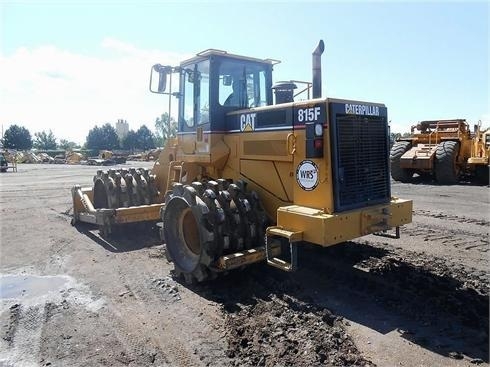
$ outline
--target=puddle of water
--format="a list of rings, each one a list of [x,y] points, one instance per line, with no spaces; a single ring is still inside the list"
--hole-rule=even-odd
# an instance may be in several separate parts
[[[42,297],[51,292],[59,292],[65,285],[68,281],[67,277],[59,276],[46,276],[24,275],[0,275],[0,299],[21,299]]]

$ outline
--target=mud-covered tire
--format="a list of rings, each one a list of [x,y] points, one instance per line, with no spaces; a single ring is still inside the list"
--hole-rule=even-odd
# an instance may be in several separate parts
[[[439,184],[448,185],[452,185],[458,183],[459,179],[460,170],[457,164],[457,159],[459,152],[459,142],[451,141],[445,141],[438,144],[436,151],[435,170],[435,178]]]
[[[243,182],[235,184],[225,180],[221,179],[216,181],[210,181],[205,183],[195,182],[190,185],[174,184],[172,191],[166,194],[165,205],[161,213],[163,224],[163,237],[165,241],[167,257],[173,262],[175,274],[184,278],[187,283],[201,282],[216,277],[220,271],[215,265],[217,259],[221,256],[257,246],[263,245],[266,225],[265,214],[261,207],[256,194],[246,192],[246,186]]]
[[[395,143],[392,147],[390,151],[390,163],[391,175],[394,180],[404,182],[410,182],[413,175],[413,171],[409,169],[401,168],[400,164],[400,160],[403,154],[408,151],[411,147],[411,142],[405,141],[400,141]]]

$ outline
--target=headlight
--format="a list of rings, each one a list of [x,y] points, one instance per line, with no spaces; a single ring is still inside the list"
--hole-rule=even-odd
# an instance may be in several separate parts
[[[322,136],[323,134],[323,125],[321,124],[315,124],[315,135],[318,136]]]

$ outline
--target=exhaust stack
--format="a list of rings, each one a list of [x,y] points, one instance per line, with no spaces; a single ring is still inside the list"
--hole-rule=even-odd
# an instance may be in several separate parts
[[[321,66],[321,56],[324,51],[324,43],[321,39],[318,45],[312,54],[312,82],[313,98],[322,98],[322,88],[321,83],[322,85]]]

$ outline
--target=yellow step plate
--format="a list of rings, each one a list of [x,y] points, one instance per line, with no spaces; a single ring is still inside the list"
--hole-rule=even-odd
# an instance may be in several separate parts
[[[298,242],[303,240],[303,233],[300,231],[291,231],[287,230],[282,227],[275,226],[273,227],[268,227],[266,231],[267,236],[279,236],[285,238],[289,240],[289,242]]]

